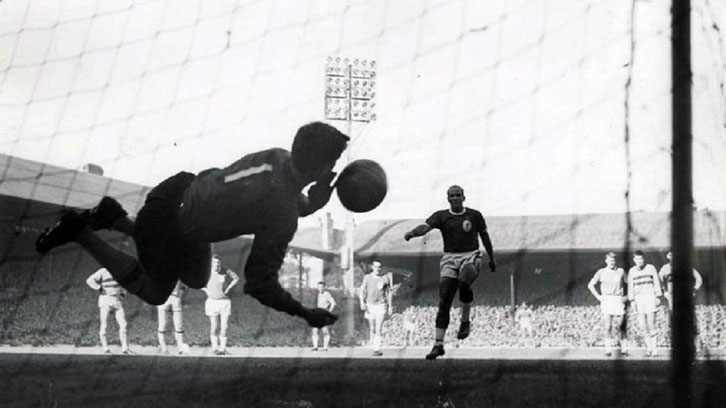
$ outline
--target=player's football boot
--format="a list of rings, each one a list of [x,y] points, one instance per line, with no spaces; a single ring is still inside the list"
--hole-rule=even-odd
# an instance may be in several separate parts
[[[126,349],[121,351],[121,353],[124,355],[133,355],[137,354],[129,349]]]
[[[105,195],[101,200],[97,206],[91,209],[85,210],[81,212],[81,217],[85,219],[90,227],[94,230],[106,229],[110,229],[114,222],[118,219],[127,215],[127,212],[122,207],[120,203],[113,198]]]
[[[85,228],[87,224],[77,212],[71,210],[62,215],[57,223],[53,227],[45,229],[38,237],[36,241],[36,250],[40,253],[46,253],[56,247],[73,241],[80,232]]]
[[[373,352],[373,356],[380,357],[378,356],[383,356],[383,354],[380,350],[376,350]]]
[[[469,321],[462,321],[459,328],[457,335],[457,338],[460,340],[466,339],[469,336],[470,332],[471,322]]]
[[[438,344],[433,346],[432,350],[427,354],[425,358],[428,360],[434,360],[438,357],[445,355],[445,353],[444,346]]]

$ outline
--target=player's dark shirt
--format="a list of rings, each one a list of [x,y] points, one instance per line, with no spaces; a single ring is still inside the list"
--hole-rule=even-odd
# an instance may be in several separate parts
[[[287,247],[293,237],[298,225],[300,190],[292,175],[290,152],[282,149],[270,149],[245,156],[225,169],[210,169],[199,174],[186,191],[180,211],[180,224],[182,232],[187,238],[209,242],[216,242],[247,234],[255,234],[252,247],[245,266],[245,291],[262,303],[275,309],[299,316],[302,305],[279,285],[278,272],[283,262]]]
[[[233,238],[243,235],[273,230],[277,234],[288,234],[290,239],[297,228],[297,221],[299,213],[297,201],[301,189],[295,185],[290,169],[290,153],[282,149],[270,149],[245,156],[224,169],[210,169],[203,172],[193,181],[185,193],[180,213],[180,221],[183,234],[192,239],[210,242],[216,242]]]
[[[426,220],[426,224],[435,229],[440,229],[444,243],[444,252],[450,253],[467,252],[479,249],[479,233],[484,233],[487,229],[485,220],[479,211],[465,207],[463,214],[459,215],[452,214],[448,209],[435,212]]]

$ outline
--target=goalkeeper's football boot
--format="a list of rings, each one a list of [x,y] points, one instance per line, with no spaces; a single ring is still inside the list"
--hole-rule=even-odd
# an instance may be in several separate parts
[[[36,250],[40,253],[45,253],[58,246],[74,241],[80,232],[85,228],[87,224],[77,212],[70,210],[61,216],[58,222],[53,227],[45,229],[39,236],[36,241]]]

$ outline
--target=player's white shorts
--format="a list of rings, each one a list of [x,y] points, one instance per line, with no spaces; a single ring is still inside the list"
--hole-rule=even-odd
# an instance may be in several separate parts
[[[231,303],[230,299],[214,299],[208,298],[205,303],[205,315],[210,316],[224,315],[229,316],[231,313]]]
[[[178,296],[170,295],[166,302],[164,304],[157,306],[159,309],[169,311],[178,312],[182,312],[182,299]]]
[[[387,307],[385,303],[380,304],[367,304],[366,306],[369,313],[372,319],[381,320],[385,318],[386,312]]]
[[[622,296],[612,295],[606,295],[601,297],[601,311],[603,315],[624,315],[624,304]]]
[[[478,262],[480,262],[481,255],[479,251],[475,249],[475,251],[456,253],[444,253],[440,261],[440,277],[447,277],[457,279],[459,279],[461,267],[467,263],[474,263],[478,266]]]
[[[111,310],[123,310],[123,305],[121,300],[119,296],[104,295],[100,295],[98,299],[98,308],[107,308]]]
[[[635,310],[638,313],[654,313],[657,308],[656,296],[653,294],[640,294],[634,296],[634,300]]]

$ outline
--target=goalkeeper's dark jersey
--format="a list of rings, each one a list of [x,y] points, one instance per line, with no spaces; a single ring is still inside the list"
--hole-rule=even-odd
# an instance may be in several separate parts
[[[290,153],[282,149],[270,149],[244,156],[233,164],[223,169],[210,169],[200,173],[185,192],[180,214],[180,221],[182,232],[187,238],[209,242],[216,242],[233,238],[247,234],[270,233],[287,237],[289,241],[297,229],[299,188],[295,185],[290,166]]]
[[[199,174],[185,192],[180,214],[180,225],[182,232],[188,239],[210,242],[216,242],[247,234],[254,234],[254,241],[245,266],[245,291],[263,304],[293,315],[300,315],[303,306],[279,285],[278,272],[283,262],[288,245],[297,229],[299,212],[300,187],[296,185],[292,174],[290,153],[282,149],[271,149],[245,156],[225,169],[210,169]]]

